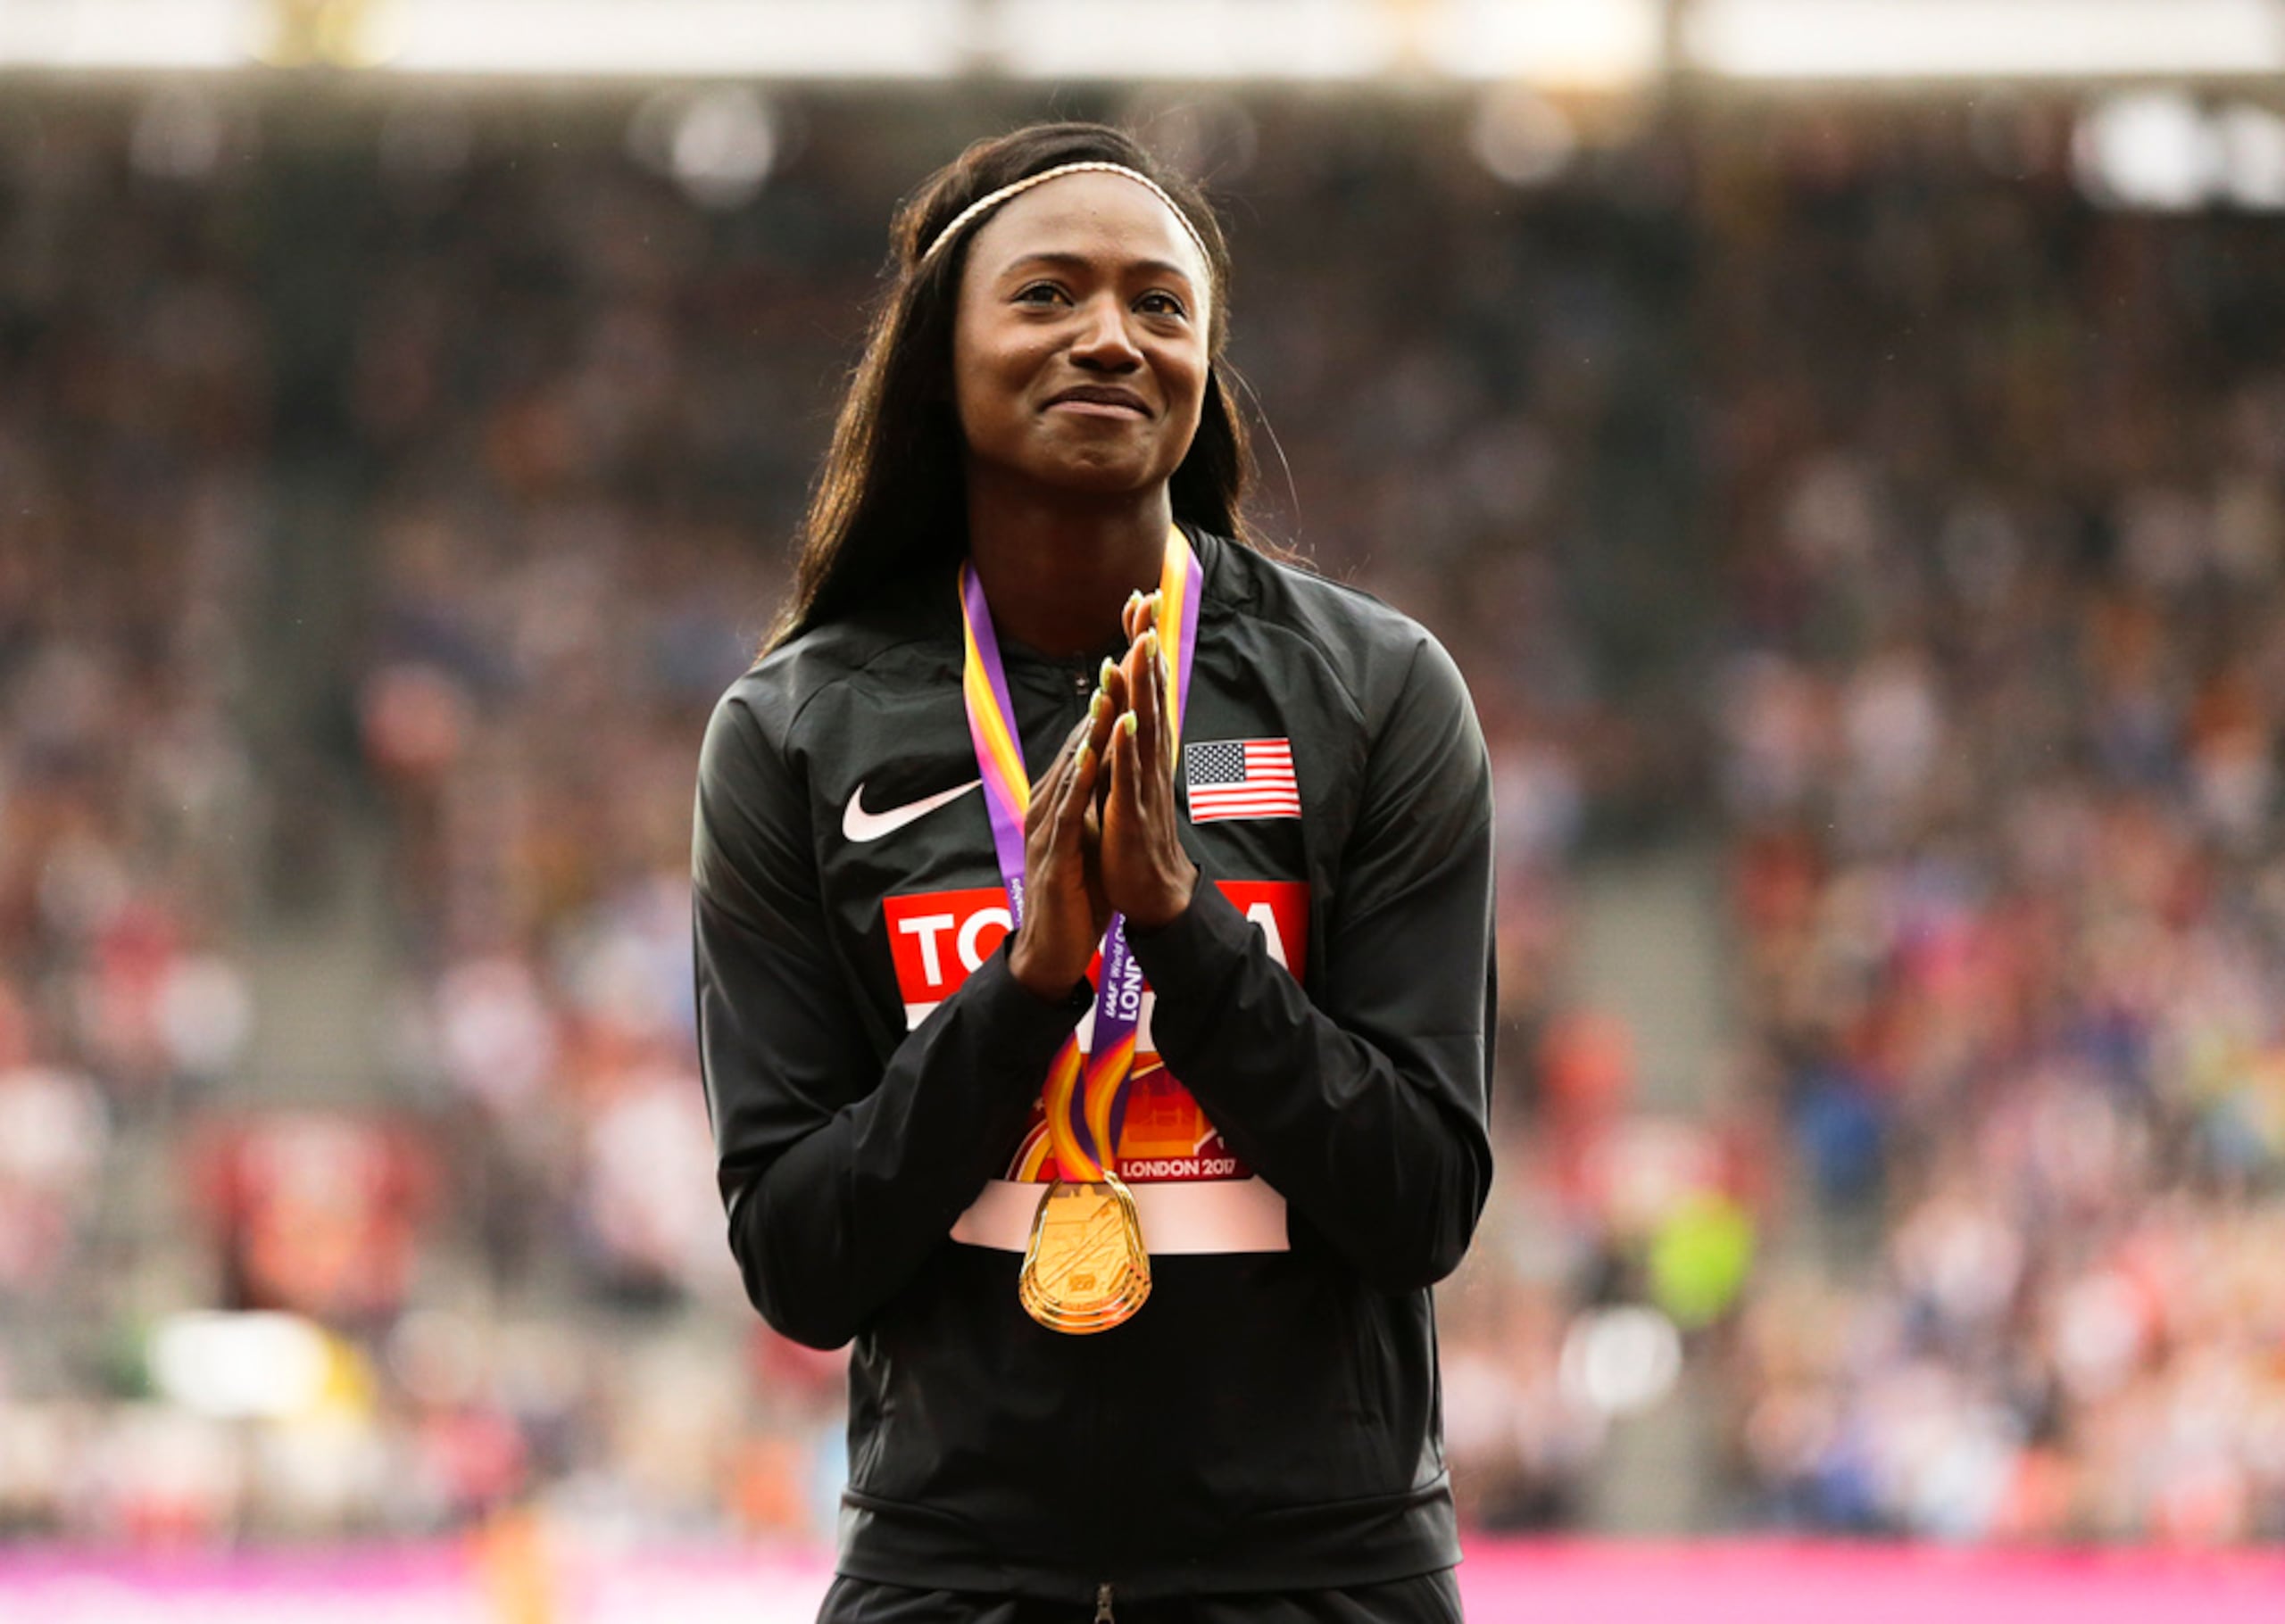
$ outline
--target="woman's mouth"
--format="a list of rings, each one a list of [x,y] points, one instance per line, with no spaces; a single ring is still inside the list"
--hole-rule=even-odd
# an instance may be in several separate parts
[[[1151,414],[1142,399],[1132,391],[1111,385],[1081,385],[1060,392],[1047,402],[1047,410],[1068,411],[1076,415],[1118,418],[1147,418]]]

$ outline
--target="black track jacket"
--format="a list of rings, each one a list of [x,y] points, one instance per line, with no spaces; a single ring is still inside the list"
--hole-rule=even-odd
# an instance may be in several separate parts
[[[1492,1022],[1491,792],[1487,755],[1463,682],[1445,650],[1416,624],[1366,596],[1209,534],[1192,534],[1205,576],[1178,790],[1201,883],[1183,916],[1130,940],[1152,990],[1118,1151],[1152,1250],[1154,1294],[1128,1324],[1090,1338],[1051,1333],[1026,1317],[1016,1291],[1024,1227],[1042,1186],[1035,1100],[1049,1062],[1088,1006],[1040,1001],[1007,971],[1005,899],[963,712],[959,604],[951,577],[779,648],[730,688],[711,717],[700,766],[694,852],[699,1038],[731,1246],[755,1306],[783,1334],[820,1348],[854,1340],[841,1571],[888,1583],[1092,1602],[1105,1582],[1121,1597],[1370,1584],[1450,1566],[1459,1556],[1442,1453],[1431,1285],[1458,1265],[1481,1213],[1491,1172],[1486,1118]],[[1011,699],[1030,770],[1042,773],[1093,693],[1098,660],[1052,661],[1002,641]]]

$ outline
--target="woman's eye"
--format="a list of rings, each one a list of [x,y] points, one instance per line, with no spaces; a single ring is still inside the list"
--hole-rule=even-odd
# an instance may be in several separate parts
[[[1052,283],[1043,282],[1029,285],[1019,290],[1014,297],[1017,302],[1047,303],[1060,301],[1064,296],[1061,289]]]
[[[1149,314],[1186,315],[1186,310],[1180,301],[1170,294],[1156,291],[1144,294],[1137,302],[1137,308]]]

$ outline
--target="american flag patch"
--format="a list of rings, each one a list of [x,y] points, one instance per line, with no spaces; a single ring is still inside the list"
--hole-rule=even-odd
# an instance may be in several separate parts
[[[1221,819],[1299,817],[1302,815],[1288,738],[1192,743],[1184,749],[1190,820],[1199,824]]]

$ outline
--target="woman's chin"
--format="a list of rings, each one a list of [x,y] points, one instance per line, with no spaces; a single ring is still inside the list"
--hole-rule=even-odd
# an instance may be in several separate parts
[[[1129,497],[1163,486],[1181,460],[1167,455],[1168,448],[1156,439],[1056,436],[1043,437],[998,450],[972,448],[968,460],[971,481],[981,480],[1010,494],[1025,489],[1048,500]]]
[[[1034,484],[1073,495],[1115,497],[1134,494],[1164,482],[1166,476],[1151,464],[1131,458],[1104,459],[1059,459],[1038,466],[1032,470]]]

